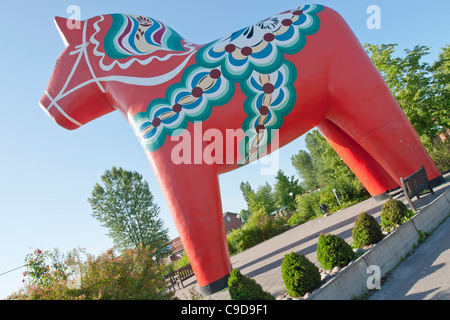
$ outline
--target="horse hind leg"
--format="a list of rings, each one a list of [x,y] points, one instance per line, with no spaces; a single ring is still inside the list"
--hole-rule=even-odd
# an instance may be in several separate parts
[[[369,153],[365,150],[352,138],[330,120],[324,119],[317,127],[326,140],[337,153],[345,163],[353,172],[369,193],[374,197],[382,199],[386,196],[386,191],[397,187],[398,185],[392,178]]]
[[[345,132],[379,163],[382,168],[400,185],[400,177],[408,176],[424,165],[429,179],[435,184],[440,183],[443,179],[441,174],[428,154],[411,124],[391,93],[384,80],[350,29],[339,31],[340,45],[336,50],[330,66],[328,87],[329,97],[329,110],[326,117],[332,121]]]

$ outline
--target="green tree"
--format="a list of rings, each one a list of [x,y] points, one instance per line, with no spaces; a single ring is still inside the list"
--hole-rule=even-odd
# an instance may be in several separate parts
[[[440,172],[445,172],[450,170],[450,139],[447,138],[446,140],[433,142],[429,137],[421,137],[424,144],[429,154],[435,163]]]
[[[241,219],[245,225],[247,222],[251,215],[250,206],[250,199],[254,197],[256,195],[255,194],[249,182],[247,181],[245,182],[241,182],[240,187],[240,189],[247,204],[247,209],[243,209],[240,211]]]
[[[305,190],[312,190],[320,186],[317,177],[317,171],[313,164],[312,158],[308,152],[303,150],[299,150],[299,152],[291,157],[291,162],[293,166],[296,170],[302,180],[301,184]]]
[[[121,168],[114,167],[110,170],[106,170],[101,177],[102,185],[97,183],[94,187],[91,196],[88,200],[92,208],[94,217],[101,222],[103,226],[109,230],[108,234],[117,246],[123,249],[136,248],[141,244],[145,246],[150,246],[154,251],[154,255],[158,258],[162,258],[170,254],[166,249],[168,245],[168,230],[163,227],[163,220],[158,217],[160,209],[154,201],[152,193],[150,191],[148,184],[139,173],[125,170]]]
[[[281,169],[277,172],[277,176],[275,177],[276,181],[274,188],[274,196],[276,201],[276,205],[280,207],[288,207],[288,210],[291,211],[295,210],[296,205],[295,200],[295,196],[298,195],[303,194],[303,190],[299,183],[298,179],[293,176],[287,177]]]
[[[292,163],[303,180],[302,183],[303,187],[307,190],[312,190],[321,186],[330,184],[337,180],[345,178],[352,180],[356,178],[354,175],[318,130],[313,130],[305,135],[305,143],[308,151],[301,150],[291,158]]]
[[[258,187],[256,191],[253,190],[248,182],[241,182],[240,188],[246,201],[248,206],[248,210],[252,214],[260,210],[262,210],[268,214],[276,210],[277,207],[276,202],[274,195],[272,186],[267,182],[263,185]]]
[[[246,202],[248,207],[250,206],[250,200],[255,194],[249,182],[247,181],[245,182],[241,182],[240,187],[240,189]]]
[[[262,209],[266,214],[269,214],[277,209],[277,207],[274,195],[272,186],[267,182],[263,185],[258,187],[254,195],[250,199],[250,206],[249,208],[252,214]]]
[[[441,132],[444,132],[450,128],[450,107],[449,109],[450,101],[450,44],[447,44],[442,50],[438,57],[438,60],[433,63],[431,67],[431,71],[433,75],[434,82],[433,83],[433,89],[435,93],[435,101],[434,101],[436,109],[440,110],[440,114],[438,116],[442,118],[439,123],[442,128]]]
[[[448,46],[444,48],[439,60],[432,66],[427,63],[422,61],[422,58],[430,53],[430,48],[425,46],[415,46],[413,50],[405,49],[405,57],[393,57],[397,44],[389,44],[377,45],[365,44],[365,48],[367,52],[385,80],[394,97],[419,135],[420,136],[426,135],[431,138],[442,131],[450,128],[448,84]]]
[[[246,209],[242,209],[240,212],[241,220],[244,224],[247,222],[251,215],[251,212],[250,211]]]
[[[352,179],[356,178],[340,157],[321,134],[318,130],[313,130],[306,134],[305,141],[306,146],[311,155],[312,160],[317,172],[317,178],[320,185],[324,185],[332,183],[334,181],[339,180],[345,177]]]
[[[433,63],[431,67],[431,71],[433,74],[434,79],[436,79],[439,83],[443,85],[447,91],[450,91],[450,44],[447,44],[442,50],[438,57],[438,60]]]

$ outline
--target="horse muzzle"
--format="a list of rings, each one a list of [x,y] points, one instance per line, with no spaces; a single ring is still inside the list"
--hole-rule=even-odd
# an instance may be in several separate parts
[[[62,127],[66,129],[71,130],[76,129],[82,126],[82,124],[70,116],[57,101],[56,102],[46,90],[44,94],[40,100],[39,105],[54,121]]]

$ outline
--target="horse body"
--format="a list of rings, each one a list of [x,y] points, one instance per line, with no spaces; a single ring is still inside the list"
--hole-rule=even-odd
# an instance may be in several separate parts
[[[424,163],[429,178],[439,181],[441,175],[423,147],[416,133],[388,89],[383,79],[343,19],[334,11],[326,7],[310,5],[287,11],[206,45],[192,44],[159,21],[140,16],[114,14],[95,17],[80,23],[80,29],[68,29],[65,19],[55,18],[67,46],[57,63],[50,82],[40,104],[43,109],[63,127],[73,129],[109,112],[119,110],[127,119],[141,142],[164,195],[202,291],[206,295],[223,288],[231,268],[223,223],[218,175],[237,168],[285,145],[316,126],[373,196],[378,196],[399,185],[399,178],[410,174]],[[230,136],[230,141],[219,140]]]

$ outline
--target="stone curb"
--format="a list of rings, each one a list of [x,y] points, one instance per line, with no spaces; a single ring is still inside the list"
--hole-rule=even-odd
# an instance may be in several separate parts
[[[373,265],[379,267],[381,278],[398,265],[401,261],[414,247],[423,233],[431,233],[443,221],[450,215],[450,190],[448,190],[437,198],[412,218],[382,240],[370,250],[344,268],[334,277],[323,286],[311,294],[307,300],[349,300],[364,295],[368,290],[368,280],[372,273],[368,271],[368,267]]]

